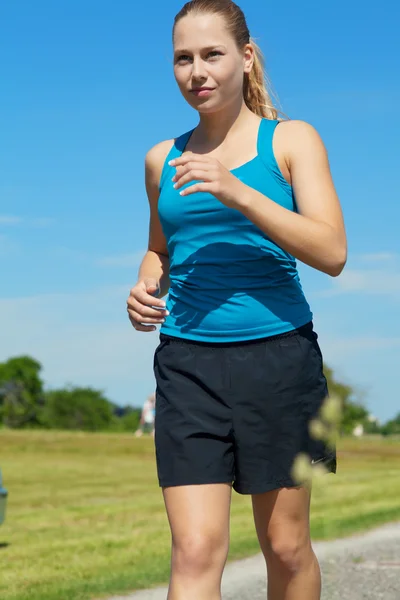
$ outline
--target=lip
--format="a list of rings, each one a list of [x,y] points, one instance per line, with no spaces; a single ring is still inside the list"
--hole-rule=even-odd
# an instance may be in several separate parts
[[[190,90],[194,95],[202,97],[210,95],[215,88],[194,88]]]

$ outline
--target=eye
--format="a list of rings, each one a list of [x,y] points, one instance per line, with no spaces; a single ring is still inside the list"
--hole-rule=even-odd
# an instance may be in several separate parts
[[[207,56],[209,58],[215,58],[223,55],[222,52],[218,51],[215,50],[208,53]]]
[[[187,55],[181,55],[176,57],[175,62],[181,64],[186,62],[190,60],[190,57]]]

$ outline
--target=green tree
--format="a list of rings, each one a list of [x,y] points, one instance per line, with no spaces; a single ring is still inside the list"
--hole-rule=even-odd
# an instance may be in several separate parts
[[[104,396],[102,392],[88,387],[84,388],[80,387],[68,387],[70,388],[48,391],[45,395],[45,403],[41,415],[41,422],[44,427],[59,429],[75,430],[96,431],[109,429],[115,421],[114,412],[114,405]]]
[[[398,413],[396,417],[386,423],[385,424],[381,429],[382,434],[386,436],[391,435],[400,435],[400,413]]]
[[[342,420],[341,425],[341,429],[343,434],[348,434],[352,433],[356,425],[361,424],[364,428],[364,432],[368,427],[368,412],[365,407],[358,403],[352,402],[347,402],[344,407]]]
[[[139,425],[141,414],[141,409],[127,406],[118,411],[118,428],[120,431],[133,432],[137,430]]]
[[[368,416],[368,411],[363,405],[363,404],[355,399],[356,393],[354,389],[350,385],[338,382],[334,377],[333,370],[326,365],[324,365],[324,372],[328,383],[329,395],[338,397],[341,401],[342,405],[342,417],[340,425],[340,433],[345,434],[351,434],[357,424],[362,424],[366,427],[369,427]]]
[[[43,383],[39,375],[42,367],[39,362],[28,356],[22,356],[9,359],[6,363],[0,363],[0,421],[10,428],[19,428],[38,424],[38,415],[43,405],[44,400],[43,395]]]

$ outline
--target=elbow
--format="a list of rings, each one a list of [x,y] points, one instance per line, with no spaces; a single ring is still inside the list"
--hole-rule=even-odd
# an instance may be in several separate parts
[[[338,277],[342,272],[346,264],[347,260],[347,248],[342,248],[337,251],[333,257],[332,255],[332,260],[327,267],[326,273],[332,277]]]

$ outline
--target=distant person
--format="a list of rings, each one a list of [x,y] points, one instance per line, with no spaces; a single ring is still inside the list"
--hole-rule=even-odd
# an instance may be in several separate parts
[[[142,408],[141,416],[138,429],[135,433],[136,437],[140,437],[144,434],[150,434],[154,436],[155,409],[155,395],[151,394],[146,400]]]
[[[220,600],[221,577],[228,554],[231,490],[252,496],[255,525],[268,570],[268,599],[273,600],[320,600],[320,566],[311,546],[309,521],[310,489],[293,480],[292,464],[300,451],[309,454],[311,463],[323,463],[329,472],[336,472],[336,451],[309,436],[309,422],[317,415],[328,393],[321,352],[313,326],[313,316],[300,283],[295,258],[333,277],[341,273],[347,258],[346,238],[341,208],[332,179],[326,149],[314,127],[302,121],[280,120],[265,86],[262,55],[250,35],[242,10],[232,0],[194,0],[186,4],[175,18],[173,33],[175,79],[185,100],[199,115],[199,123],[187,133],[155,145],[146,155],[146,184],[151,211],[149,246],[126,305],[134,329],[147,333],[162,324],[159,344],[155,353],[156,400],[155,441],[159,483],[162,488],[172,534],[172,558],[168,600]],[[167,100],[158,89],[161,119],[169,121]],[[169,292],[167,307],[161,298]]]

